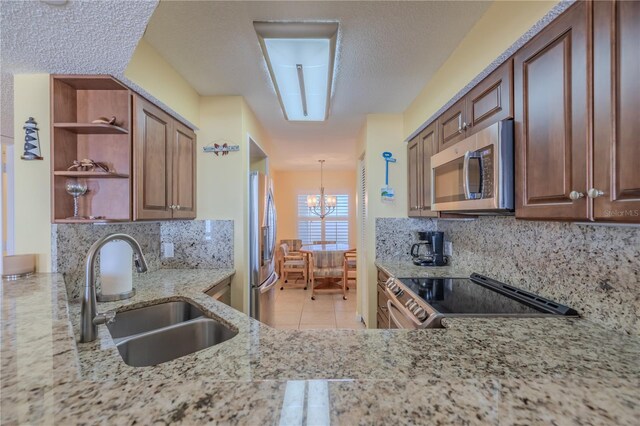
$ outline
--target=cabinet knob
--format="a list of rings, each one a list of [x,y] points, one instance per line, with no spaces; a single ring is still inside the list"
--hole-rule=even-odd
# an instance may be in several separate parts
[[[593,199],[604,195],[604,192],[595,188],[590,188],[587,193],[589,197]]]
[[[576,191],[571,191],[569,195],[569,198],[574,201],[584,197],[584,194],[580,192]]]
[[[173,210],[174,209],[177,207],[174,205],[170,205],[169,208]]]
[[[181,208],[180,204],[179,206],[178,204],[176,207],[177,210],[180,210]]]

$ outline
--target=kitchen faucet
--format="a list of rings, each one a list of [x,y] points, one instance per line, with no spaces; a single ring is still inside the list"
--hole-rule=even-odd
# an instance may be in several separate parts
[[[90,247],[86,258],[85,275],[86,279],[84,293],[81,308],[80,335],[80,342],[83,343],[94,341],[97,336],[97,326],[100,324],[106,324],[112,322],[115,317],[115,313],[111,311],[103,313],[97,313],[97,308],[95,280],[94,274],[95,260],[97,254],[104,245],[113,240],[121,240],[126,242],[130,245],[134,252],[134,262],[138,273],[146,272],[148,268],[146,261],[139,244],[134,238],[129,235],[120,233],[114,233],[106,236],[98,240]]]

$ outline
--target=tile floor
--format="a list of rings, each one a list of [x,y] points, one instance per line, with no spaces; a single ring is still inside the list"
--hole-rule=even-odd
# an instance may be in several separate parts
[[[280,290],[281,283],[277,283],[275,310],[275,327],[285,329],[354,329],[365,328],[364,324],[356,318],[356,292],[353,286],[347,295],[347,300],[343,300],[341,292],[329,293],[316,293],[315,300],[311,300],[311,291],[300,288],[287,288]]]

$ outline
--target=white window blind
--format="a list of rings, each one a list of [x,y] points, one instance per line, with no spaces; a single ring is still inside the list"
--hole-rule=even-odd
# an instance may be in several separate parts
[[[349,195],[336,195],[336,199],[337,203],[335,211],[325,217],[324,222],[307,207],[307,195],[315,195],[313,194],[306,194],[304,195],[298,195],[297,201],[298,207],[298,238],[301,239],[303,244],[311,244],[315,241],[335,241],[339,243],[349,244]],[[316,195],[319,200],[319,195]]]

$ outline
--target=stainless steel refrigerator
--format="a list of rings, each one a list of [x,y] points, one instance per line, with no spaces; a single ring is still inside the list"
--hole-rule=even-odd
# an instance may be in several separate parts
[[[278,277],[275,271],[276,230],[276,215],[271,182],[269,178],[260,172],[251,172],[250,179],[249,243],[250,249],[250,286],[249,290],[250,298],[250,312],[251,316],[268,325],[273,325],[273,318],[276,284]]]

